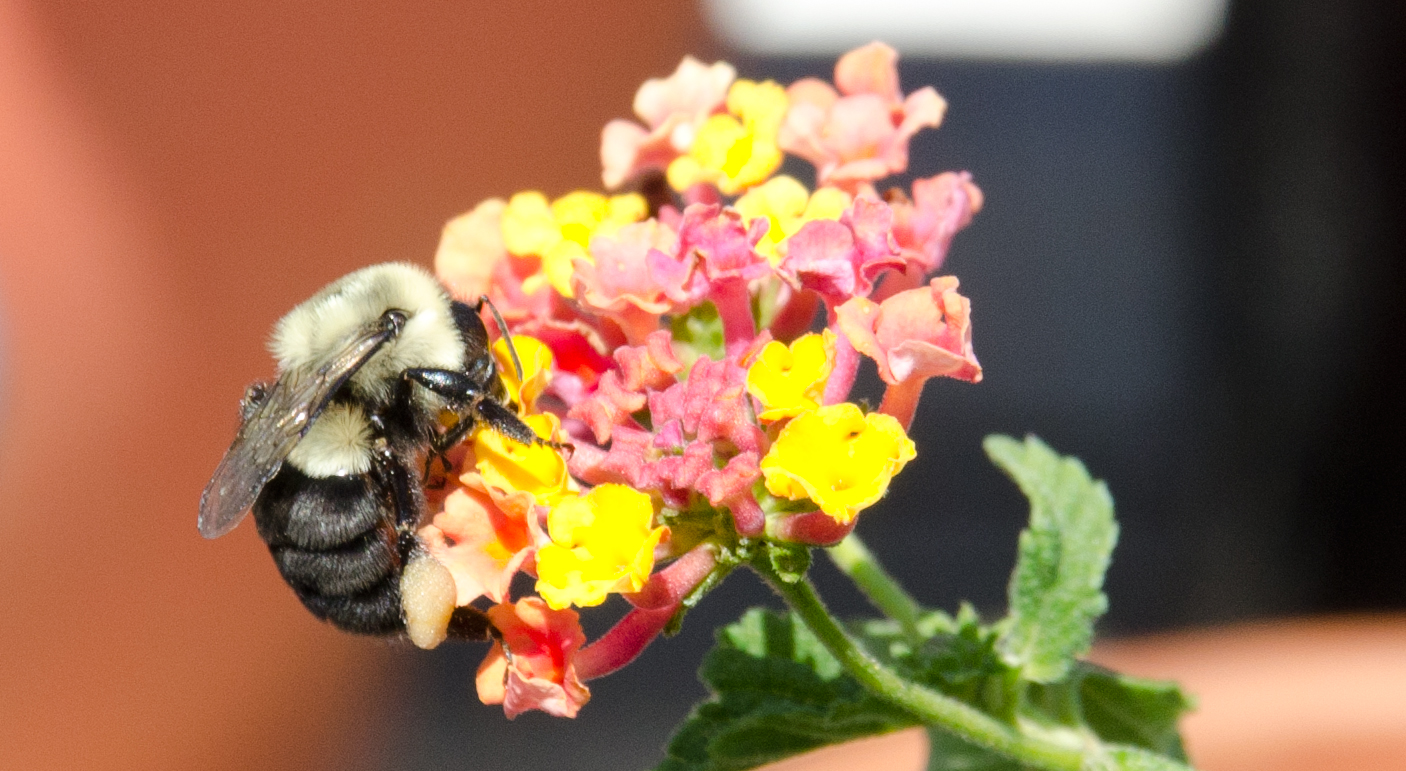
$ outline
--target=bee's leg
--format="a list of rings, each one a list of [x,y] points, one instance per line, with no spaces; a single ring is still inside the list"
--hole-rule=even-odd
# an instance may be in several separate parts
[[[431,441],[432,452],[445,461],[446,465],[446,473],[449,469],[444,454],[455,446],[465,438],[474,426],[473,416],[469,414],[457,414],[458,422],[442,434],[436,435]]]
[[[455,411],[458,420],[452,428],[431,437],[422,482],[429,483],[434,462],[439,459],[447,476],[452,467],[446,456],[447,451],[459,443],[474,426],[470,405],[484,397],[484,391],[476,385],[473,379],[460,372],[423,368],[411,368],[402,373],[403,380],[408,383],[418,383],[458,407]]]
[[[452,574],[429,553],[417,532],[426,507],[422,488],[415,481],[413,468],[393,451],[384,439],[384,424],[379,415],[372,414],[368,419],[378,435],[373,450],[372,474],[393,514],[394,522],[383,522],[382,527],[393,527],[396,556],[399,560],[400,577],[394,587],[405,632],[415,644],[421,647],[434,647],[442,639],[489,640],[496,631],[484,613],[476,608],[453,608]],[[445,581],[450,586],[446,594]]]
[[[400,373],[403,379],[420,385],[456,405],[471,405],[479,400],[490,396],[485,387],[463,372],[429,368],[409,368]]]
[[[547,444],[558,448],[557,443],[542,439],[511,410],[496,401],[484,399],[475,406],[476,417],[493,430],[523,444]]]
[[[473,641],[487,641],[491,639],[500,640],[502,635],[482,610],[472,606],[455,607],[450,619],[447,630],[448,639],[452,640]]]
[[[404,371],[401,376],[418,384],[454,403],[466,406],[475,417],[483,421],[495,431],[523,444],[546,443],[514,413],[493,399],[484,387],[465,374],[453,371],[419,368],[412,368]]]
[[[447,477],[452,469],[452,465],[443,453],[436,450],[432,444],[430,451],[426,455],[421,481],[422,485],[430,489],[441,489],[447,482]],[[443,468],[442,476],[432,481],[434,465],[437,460]]]
[[[421,479],[422,485],[429,489],[438,490],[443,488],[448,483],[448,476],[452,470],[452,465],[444,454],[432,452],[427,455]],[[442,476],[434,477],[433,466],[437,460],[443,468]]]
[[[447,455],[448,451],[461,442],[473,428],[474,422],[471,415],[456,413],[458,420],[452,427],[431,437],[427,454],[422,482],[429,484],[434,464],[437,460],[441,464],[445,478],[452,472],[453,466]],[[429,485],[435,489],[443,486],[445,479],[441,478],[437,484]]]
[[[428,552],[416,532],[424,510],[424,500],[418,486],[413,483],[413,472],[388,449],[383,447],[377,454],[373,473],[377,475],[388,493],[395,513],[396,549],[402,571],[400,580],[396,587],[406,632],[415,643],[422,647],[434,647],[442,639],[488,640],[491,624],[483,613],[476,609],[452,608],[453,596],[425,604],[425,595],[433,596],[439,593],[421,591],[427,586],[434,586],[435,572],[448,573]],[[427,560],[432,569],[409,570],[412,563]]]
[[[405,556],[412,544],[404,538],[408,534],[412,536],[419,523],[424,507],[423,495],[419,491],[419,486],[413,482],[413,472],[382,442],[373,452],[373,462],[372,473],[386,497],[394,516],[393,524],[400,543],[400,552]]]
[[[446,483],[447,477],[454,469],[446,453],[464,439],[473,427],[473,421],[471,416],[459,414],[458,421],[453,427],[431,437],[421,482],[433,489],[439,489]],[[442,467],[444,476],[431,484],[434,464],[437,460]]]

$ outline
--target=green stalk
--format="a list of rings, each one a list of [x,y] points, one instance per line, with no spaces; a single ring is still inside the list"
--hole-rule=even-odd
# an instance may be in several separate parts
[[[825,550],[833,563],[854,582],[876,608],[898,623],[910,641],[919,642],[923,639],[917,625],[921,612],[921,606],[882,566],[854,532],[838,544]]]
[[[967,704],[906,680],[868,655],[844,630],[829,612],[806,579],[789,584],[781,580],[766,558],[753,561],[753,567],[786,602],[808,628],[857,681],[876,695],[909,712],[926,724],[939,727],[969,742],[986,748],[1027,765],[1054,771],[1081,771],[1083,758],[1079,750],[1027,735]]]

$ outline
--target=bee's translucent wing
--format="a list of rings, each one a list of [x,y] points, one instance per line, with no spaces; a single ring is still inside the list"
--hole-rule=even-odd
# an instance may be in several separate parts
[[[232,530],[243,518],[264,486],[277,472],[286,458],[337,389],[367,361],[388,340],[395,336],[404,322],[404,315],[392,310],[351,336],[329,355],[325,363],[315,371],[297,370],[286,373],[267,389],[262,400],[246,418],[202,495],[198,523],[200,534],[207,538],[216,538]]]

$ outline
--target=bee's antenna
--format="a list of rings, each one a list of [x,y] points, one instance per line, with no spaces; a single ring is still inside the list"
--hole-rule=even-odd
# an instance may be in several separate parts
[[[484,304],[488,306],[507,345],[515,370],[518,382],[522,382],[524,376],[522,366],[511,335],[503,318],[487,295],[482,295],[479,300],[480,309]]]

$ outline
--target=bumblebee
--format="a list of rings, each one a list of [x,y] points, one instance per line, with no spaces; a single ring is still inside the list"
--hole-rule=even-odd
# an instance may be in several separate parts
[[[204,538],[216,538],[232,530],[250,510],[282,576],[311,613],[345,631],[371,635],[407,635],[420,647],[433,647],[445,638],[484,640],[494,631],[483,612],[471,607],[454,608],[454,585],[448,570],[432,558],[415,534],[426,510],[424,483],[436,458],[445,463],[443,455],[479,423],[523,444],[542,441],[513,411],[489,349],[489,337],[478,308],[455,300],[427,271],[407,264],[383,264],[356,271],[334,282],[284,316],[275,326],[270,347],[278,365],[275,381],[250,385],[241,403],[242,424],[201,497],[198,527]],[[441,418],[447,411],[455,417],[447,430]]]

